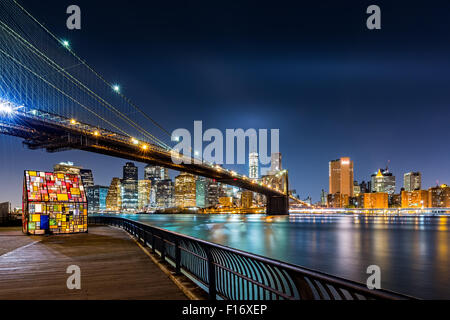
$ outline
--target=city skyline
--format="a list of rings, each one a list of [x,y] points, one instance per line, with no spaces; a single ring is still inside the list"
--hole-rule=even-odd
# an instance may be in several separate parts
[[[184,29],[185,16],[205,18],[194,6],[182,10],[161,4],[142,4],[144,10],[133,11],[137,19],[124,21],[120,20],[121,10],[108,6],[102,1],[94,3],[79,1],[85,15],[83,30],[72,33],[65,28],[64,17],[57,18],[66,8],[64,3],[24,3],[35,15],[59,35],[70,41],[72,49],[96,66],[107,78],[119,84],[121,89],[170,131],[189,126],[195,120],[203,120],[206,127],[225,128],[280,128],[280,150],[283,154],[284,167],[289,169],[291,186],[303,199],[310,195],[316,201],[327,184],[327,162],[346,155],[355,160],[355,179],[368,181],[370,175],[391,160],[389,167],[399,177],[410,171],[421,171],[423,185],[429,187],[439,183],[450,183],[450,173],[446,165],[450,160],[450,150],[442,147],[450,138],[446,128],[449,74],[447,32],[438,22],[445,9],[426,8],[421,25],[411,24],[406,17],[419,14],[419,7],[388,3],[382,5],[389,13],[384,16],[385,28],[373,34],[364,29],[365,7],[361,5],[350,11],[329,0],[321,10],[308,5],[290,5],[292,14],[280,20],[272,20],[272,6],[264,2],[258,15],[249,20],[238,15],[234,20],[237,29],[231,28],[227,18],[235,13],[234,8],[224,7],[223,13],[207,31],[200,22]],[[0,191],[5,199],[17,203],[21,187],[20,178],[26,168],[49,170],[54,163],[71,160],[77,164],[95,171],[100,184],[109,184],[108,169],[120,168],[124,161],[76,151],[54,154],[25,150],[16,138],[0,136],[0,148],[3,179],[11,184],[1,184]],[[144,12],[169,12],[174,15],[167,23],[155,28],[151,18],[141,19]],[[408,123],[420,129],[420,136],[397,142],[406,133],[402,123]],[[112,18],[117,32],[112,33],[103,25],[109,25]],[[329,29],[320,26],[334,24],[334,35],[330,36]],[[242,173],[247,172],[247,167],[228,167]],[[427,145],[426,152],[417,152],[417,145]],[[338,23],[337,17],[349,22],[344,25]],[[266,29],[265,37],[254,37]],[[140,50],[128,50],[138,43]],[[115,52],[105,58],[104,52]],[[245,29],[248,33],[235,31]]]

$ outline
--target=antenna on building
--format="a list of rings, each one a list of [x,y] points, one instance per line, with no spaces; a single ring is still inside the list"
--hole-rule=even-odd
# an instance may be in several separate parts
[[[386,166],[386,171],[388,172],[389,171],[388,167],[390,163],[390,160],[388,160]]]

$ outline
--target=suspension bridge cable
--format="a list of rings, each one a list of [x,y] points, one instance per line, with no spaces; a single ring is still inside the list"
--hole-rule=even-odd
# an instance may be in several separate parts
[[[155,120],[153,119],[140,108],[124,95],[120,92],[120,96],[129,104],[137,110],[142,114],[160,129],[168,135],[171,136],[171,134],[165,129]],[[93,73],[109,87],[114,85],[108,81],[101,75],[96,71],[82,59],[72,50],[68,47],[68,51],[77,59],[89,70]],[[12,1],[25,13],[34,21],[44,30],[50,35],[59,43],[61,43],[60,39],[41,23],[30,13],[15,0]]]
[[[29,42],[18,34],[8,26],[1,21],[0,22],[0,28],[2,28],[17,40],[19,41],[27,47],[27,49],[44,61],[53,68],[59,73],[78,87],[84,89],[88,94],[106,107],[114,112],[125,121],[147,137],[152,140],[159,145],[165,148],[172,149],[162,141],[148,132],[128,117],[122,113],[116,108],[93,91],[83,83],[66,71],[67,68],[62,67],[43,53]]]

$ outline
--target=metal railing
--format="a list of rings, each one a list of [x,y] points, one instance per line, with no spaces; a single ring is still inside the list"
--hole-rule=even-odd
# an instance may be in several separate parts
[[[92,216],[88,218],[90,224],[96,224],[109,225],[122,228],[150,248],[164,260],[173,265],[177,273],[183,273],[207,292],[211,300],[221,299],[242,300],[355,300],[389,299],[402,300],[415,298],[385,290],[371,290],[362,284],[261,256],[242,251],[145,224],[140,222],[120,217]]]

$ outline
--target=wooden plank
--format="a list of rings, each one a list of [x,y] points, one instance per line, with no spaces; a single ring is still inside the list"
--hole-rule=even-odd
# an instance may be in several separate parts
[[[0,256],[0,299],[137,299],[178,300],[187,298],[180,289],[156,266],[124,231],[110,227],[90,227],[88,234],[58,235],[43,237],[26,237],[30,241],[25,241],[16,236],[12,241],[18,241],[26,245],[17,248],[17,245],[9,245],[13,250]],[[66,270],[69,265],[78,265],[81,270],[81,290],[68,290],[66,283],[68,276]],[[8,236],[1,239],[7,240]]]

